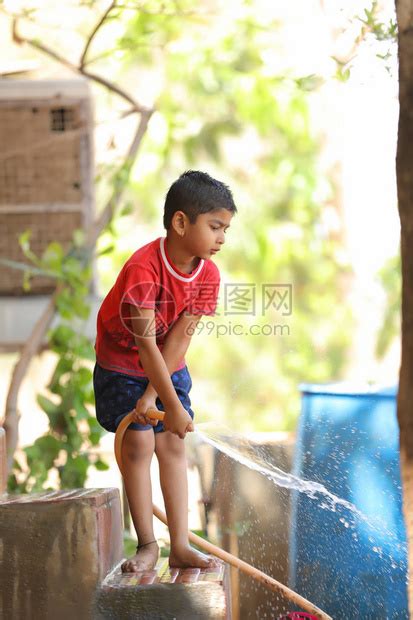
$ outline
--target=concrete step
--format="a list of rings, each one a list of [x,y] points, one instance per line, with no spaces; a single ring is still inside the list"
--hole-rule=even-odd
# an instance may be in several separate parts
[[[223,564],[213,569],[169,569],[168,558],[161,558],[154,570],[131,574],[123,574],[120,569],[123,550],[121,513],[118,489],[76,489],[15,496],[4,494],[0,498],[0,617],[15,620],[104,620],[109,619],[130,620],[230,620],[230,593],[227,567]]]
[[[0,500],[0,618],[19,620],[91,620],[96,589],[112,568],[121,560],[123,551],[120,499],[118,488],[102,489],[84,489],[49,492],[17,496],[3,495]]]
[[[168,558],[160,558],[154,570],[135,573],[122,573],[119,564],[107,577],[98,591],[95,604],[94,619],[99,620],[231,620],[228,566],[222,563],[219,567],[208,569],[169,569]]]

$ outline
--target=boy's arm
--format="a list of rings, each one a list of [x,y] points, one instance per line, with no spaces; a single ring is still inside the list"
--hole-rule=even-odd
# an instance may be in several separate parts
[[[183,438],[188,430],[193,430],[191,418],[181,404],[171,380],[169,370],[163,357],[156,343],[155,324],[155,313],[153,309],[141,308],[130,305],[130,315],[134,337],[137,344],[141,363],[154,389],[164,405],[167,415],[164,424],[167,429]],[[174,362],[176,368],[177,362]]]
[[[168,369],[169,376],[175,371],[179,363],[184,357],[191,341],[192,336],[198,323],[203,316],[183,313],[179,318],[166,336],[161,353]],[[150,381],[145,392],[147,396],[156,398],[157,392],[152,383]]]

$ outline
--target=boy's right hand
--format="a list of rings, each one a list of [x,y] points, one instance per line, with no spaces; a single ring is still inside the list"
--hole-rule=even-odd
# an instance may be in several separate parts
[[[193,432],[194,428],[192,418],[182,405],[179,405],[175,408],[169,408],[165,415],[163,422],[164,429],[177,435],[182,439],[184,439],[187,432]]]
[[[132,412],[133,414],[132,420],[140,424],[156,426],[159,420],[154,420],[150,418],[145,415],[148,409],[157,409],[156,402],[156,397],[154,398],[147,396],[143,395],[136,403],[135,408]]]

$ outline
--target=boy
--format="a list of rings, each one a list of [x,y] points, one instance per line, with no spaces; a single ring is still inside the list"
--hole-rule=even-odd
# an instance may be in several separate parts
[[[219,271],[211,258],[225,242],[225,235],[236,209],[231,192],[227,186],[203,172],[187,171],[172,184],[166,196],[163,220],[168,235],[156,239],[137,250],[124,265],[113,287],[104,300],[97,316],[96,360],[94,379],[97,420],[107,431],[115,432],[122,417],[134,410],[134,420],[125,433],[122,449],[125,488],[138,540],[136,554],[121,566],[124,573],[152,569],[157,562],[159,549],[153,531],[152,498],[150,474],[150,464],[154,451],[159,461],[161,487],[164,498],[171,541],[169,564],[173,567],[193,567],[206,568],[214,563],[213,559],[192,549],[188,541],[188,493],[184,439],[187,432],[193,430],[193,413],[189,396],[192,382],[184,357],[198,322],[203,314],[213,315],[216,309],[220,280]],[[151,407],[166,411],[164,422],[156,425],[144,415]]]

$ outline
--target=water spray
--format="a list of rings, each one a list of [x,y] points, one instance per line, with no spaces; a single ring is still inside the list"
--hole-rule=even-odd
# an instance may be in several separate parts
[[[332,618],[309,601],[289,588],[253,566],[197,535],[189,531],[189,540],[192,543],[238,569],[261,583],[272,591],[277,593],[288,599],[298,606],[304,609],[320,620],[332,620]],[[123,474],[122,449],[123,438],[128,427],[133,422],[134,412],[131,412],[123,418],[118,427],[115,436],[115,444],[114,448],[116,461],[121,472]],[[165,412],[155,409],[149,409],[145,415],[152,420],[164,421]],[[159,509],[156,505],[153,505],[153,514],[162,522],[167,526],[167,518],[164,512]]]

